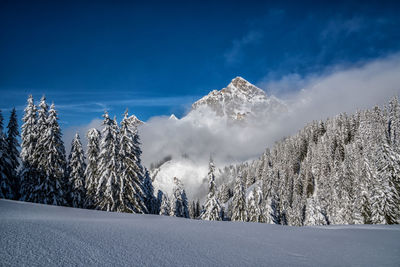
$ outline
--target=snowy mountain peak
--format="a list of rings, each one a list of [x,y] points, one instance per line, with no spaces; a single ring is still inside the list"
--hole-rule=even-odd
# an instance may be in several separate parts
[[[132,126],[136,127],[143,124],[145,123],[139,119],[134,115],[131,115],[128,119],[128,120]]]
[[[241,92],[246,93],[246,92],[250,95],[261,95],[266,96],[265,92],[259,88],[255,86],[243,78],[239,76],[235,78],[231,81],[231,83],[227,86],[226,90],[230,89],[232,91],[236,90],[240,90]]]
[[[217,116],[226,118],[235,121],[241,121],[250,115],[255,116],[261,111],[282,110],[283,104],[275,98],[268,98],[265,92],[241,77],[236,77],[226,87],[221,90],[214,90],[193,104],[191,112],[194,112],[205,107],[209,108],[215,112]]]
[[[169,120],[173,120],[174,121],[179,120],[173,113],[169,118]]]

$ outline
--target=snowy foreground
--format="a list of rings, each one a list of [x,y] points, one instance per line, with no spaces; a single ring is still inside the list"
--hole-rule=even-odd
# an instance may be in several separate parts
[[[217,222],[200,221],[155,215],[139,215],[116,213],[51,206],[5,200],[0,200],[0,266],[54,266],[58,265],[69,266],[285,266],[400,266],[400,226],[369,226],[293,227],[285,226],[249,223]]]

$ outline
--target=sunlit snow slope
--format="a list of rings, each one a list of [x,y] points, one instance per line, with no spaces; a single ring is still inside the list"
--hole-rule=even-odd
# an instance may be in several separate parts
[[[245,223],[200,221],[153,215],[138,215],[104,212],[27,203],[4,200],[0,200],[0,266],[219,266],[400,266],[400,226],[341,226],[317,228],[307,227],[300,228],[274,225]]]

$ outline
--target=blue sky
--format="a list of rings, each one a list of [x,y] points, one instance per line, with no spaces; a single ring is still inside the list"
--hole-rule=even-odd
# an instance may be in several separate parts
[[[400,5],[398,1],[357,2],[299,1],[273,3],[277,1],[185,1],[179,2],[153,1],[0,1],[0,107],[8,118],[8,109],[17,106],[20,116],[28,94],[33,94],[37,101],[45,93],[49,102],[55,101],[63,127],[86,124],[95,118],[101,118],[104,109],[120,117],[126,107],[144,121],[153,116],[175,114],[182,116],[194,101],[214,89],[220,89],[228,84],[233,77],[241,76],[261,87],[267,81],[279,80],[293,74],[304,77],[328,72],[338,67],[352,66],[398,52],[400,48]],[[281,93],[273,88],[262,88],[268,92]]]

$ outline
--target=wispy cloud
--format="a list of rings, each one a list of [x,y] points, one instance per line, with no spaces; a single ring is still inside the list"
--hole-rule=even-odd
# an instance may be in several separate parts
[[[112,110],[116,107],[126,106],[127,107],[131,106],[140,107],[168,107],[185,106],[192,103],[197,99],[201,97],[197,96],[183,96],[181,97],[151,97],[133,98],[118,100],[111,100],[96,102],[69,103],[56,105],[57,109],[65,111],[82,112],[102,112],[105,110]]]
[[[259,43],[263,37],[264,36],[262,32],[252,30],[239,39],[233,40],[231,47],[227,50],[224,54],[225,59],[228,64],[233,64],[239,62],[242,58],[245,52],[245,50],[249,45]]]

